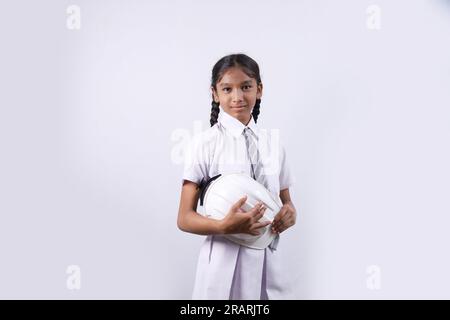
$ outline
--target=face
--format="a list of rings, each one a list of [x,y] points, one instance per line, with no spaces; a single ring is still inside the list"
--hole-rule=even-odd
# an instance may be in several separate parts
[[[220,80],[216,85],[216,88],[211,87],[215,102],[220,104],[224,111],[240,121],[245,125],[247,125],[250,119],[252,110],[256,102],[256,99],[260,99],[262,95],[262,84],[257,85],[256,80],[248,76],[239,68],[231,68],[226,71]]]

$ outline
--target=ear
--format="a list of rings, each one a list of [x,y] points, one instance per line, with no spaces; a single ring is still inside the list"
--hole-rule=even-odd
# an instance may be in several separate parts
[[[216,103],[219,103],[219,98],[216,91],[213,86],[211,86],[211,90],[213,98]]]
[[[263,88],[263,84],[261,82],[257,87],[257,99],[261,99],[262,95]]]

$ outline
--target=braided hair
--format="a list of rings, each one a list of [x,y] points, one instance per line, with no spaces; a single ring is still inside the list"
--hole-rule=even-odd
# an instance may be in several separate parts
[[[218,81],[222,78],[223,74],[229,69],[233,67],[239,67],[245,73],[250,77],[256,79],[257,85],[261,84],[261,79],[260,74],[259,67],[255,60],[244,54],[240,53],[241,54],[234,54],[228,55],[220,59],[214,66],[212,72],[211,82],[211,86],[216,90],[216,86]],[[219,103],[214,101],[214,95],[212,95],[211,110],[210,121],[211,127],[217,123],[219,112],[220,112]],[[253,106],[252,116],[256,124],[260,111],[260,107],[261,99],[257,99],[254,108]]]

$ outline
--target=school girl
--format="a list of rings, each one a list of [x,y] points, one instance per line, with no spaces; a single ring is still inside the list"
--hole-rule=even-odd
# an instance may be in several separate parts
[[[212,105],[210,119],[211,127],[193,139],[188,148],[182,180],[182,189],[177,223],[179,228],[183,231],[207,236],[200,250],[192,299],[230,299],[234,300],[253,299],[285,299],[290,291],[288,277],[280,271],[281,264],[277,250],[280,234],[296,223],[296,211],[288,190],[293,181],[288,167],[285,150],[278,140],[273,138],[272,133],[259,129],[257,123],[260,112],[263,87],[258,64],[246,54],[232,54],[222,58],[213,66],[211,79]],[[270,226],[272,232],[276,234],[274,241],[265,249],[255,249],[237,244],[225,238],[223,234],[244,233],[256,235],[271,222],[258,222],[264,213],[264,205],[259,203],[246,213],[241,207],[245,202],[245,196],[232,206],[224,219],[216,220],[205,217],[197,212],[197,205],[201,185],[209,179],[217,175],[232,172],[244,172],[264,184],[269,191],[279,196],[283,205]],[[256,162],[249,152],[252,144],[256,145]]]

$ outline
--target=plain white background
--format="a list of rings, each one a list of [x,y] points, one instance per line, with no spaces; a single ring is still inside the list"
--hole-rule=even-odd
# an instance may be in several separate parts
[[[65,1],[5,1],[1,3],[0,100],[0,298],[88,298],[190,299],[198,253],[203,237],[181,232],[176,227],[182,172],[180,134],[190,134],[209,125],[210,101],[209,82],[213,63],[226,54],[244,52],[259,62],[264,87],[259,124],[266,128],[280,129],[296,183],[291,192],[299,214],[297,225],[284,233],[279,247],[294,289],[288,298],[309,299],[450,298],[448,243],[450,176],[450,87],[450,1],[283,1]],[[81,29],[67,28],[69,5],[80,7]],[[80,267],[80,289],[69,289],[67,267],[73,265]],[[380,9],[379,30],[368,27],[371,4]]]

